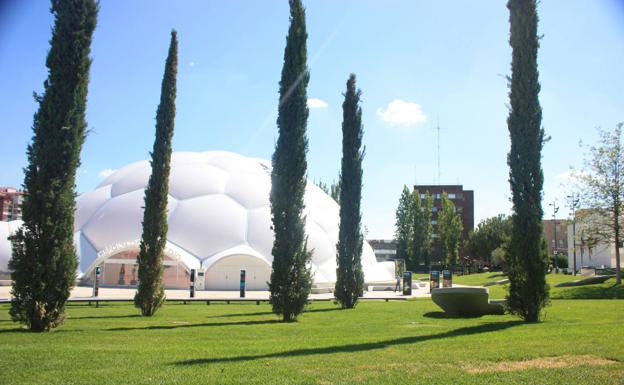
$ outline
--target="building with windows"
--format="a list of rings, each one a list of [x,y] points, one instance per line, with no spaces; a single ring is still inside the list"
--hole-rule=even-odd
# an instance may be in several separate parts
[[[199,272],[196,286],[211,290],[239,290],[240,270],[246,270],[247,290],[267,290],[271,274],[273,234],[269,196],[271,185],[271,161],[243,157],[233,152],[177,152],[172,154],[168,202],[168,232],[164,255],[164,283],[166,288],[188,288],[191,268]],[[131,287],[137,284],[137,258],[141,237],[145,188],[151,173],[150,161],[145,160],[122,167],[103,181],[97,188],[78,197],[77,202],[74,237],[79,260],[79,275],[84,285],[92,282],[96,265],[102,267],[102,286]],[[310,181],[305,190],[305,205],[307,248],[311,255],[310,265],[314,286],[333,289],[336,279],[336,247],[339,229],[339,205],[328,195]],[[372,247],[364,240],[361,260],[366,283],[392,282],[394,275],[394,263],[377,262]],[[10,253],[5,236],[0,241],[0,272],[6,271]],[[6,227],[0,226],[0,235],[9,233],[17,228],[16,222],[8,222]]]
[[[435,234],[436,230],[438,212],[441,208],[442,194],[447,193],[449,198],[455,205],[457,211],[461,217],[463,226],[462,241],[468,239],[468,235],[474,228],[474,191],[470,190],[464,190],[462,185],[415,185],[414,189],[420,193],[421,200],[424,205],[425,197],[427,192],[432,196],[433,200],[432,222]]]
[[[566,255],[568,250],[568,221],[560,219],[550,219],[548,220],[543,220],[544,239],[546,239],[548,255],[550,258],[554,254]]]
[[[10,221],[17,220],[21,219],[21,208],[24,192],[12,187],[0,187],[0,221]]]
[[[393,239],[389,240],[379,239],[377,240],[373,239],[369,239],[368,242],[372,248],[375,254],[376,259],[378,262],[389,261],[393,261],[396,259],[397,247],[397,241]]]
[[[574,255],[576,250],[576,270],[581,271],[590,272],[594,269],[601,269],[605,268],[612,269],[617,266],[616,251],[616,245],[609,235],[613,233],[607,224],[609,221],[601,214],[595,210],[576,210],[575,224],[573,221],[566,221],[561,225],[566,227],[566,238],[568,265],[570,270],[574,265]],[[624,246],[621,242],[619,246],[620,262],[620,268],[624,268]]]

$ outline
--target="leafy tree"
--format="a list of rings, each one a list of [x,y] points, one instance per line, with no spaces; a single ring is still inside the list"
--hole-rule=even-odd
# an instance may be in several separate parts
[[[13,320],[24,323],[33,331],[48,331],[63,322],[65,304],[76,279],[77,259],[73,243],[75,200],[75,175],[80,162],[80,152],[86,136],[86,124],[85,115],[90,63],[89,53],[92,35],[96,25],[98,7],[95,1],[57,0],[52,2],[51,10],[55,18],[50,47],[47,57],[48,77],[44,84],[44,95],[34,95],[39,107],[34,117],[32,143],[28,145],[27,153],[29,163],[25,170],[24,189],[26,193],[22,204],[23,226],[10,239],[12,243],[12,258],[9,263],[13,284],[11,292],[13,298],[10,313]]]
[[[491,264],[494,250],[498,250],[511,235],[512,223],[511,217],[499,213],[499,215],[486,219],[480,222],[474,232],[471,232],[466,245],[466,250],[471,257],[476,257]]]
[[[592,210],[585,220],[586,228],[581,238],[584,243],[594,246],[598,242],[602,241],[617,245],[615,249],[616,263],[616,284],[621,284],[620,247],[623,235],[622,221],[624,194],[624,170],[622,162],[624,161],[624,148],[622,144],[622,131],[623,123],[619,123],[612,132],[598,129],[599,139],[597,145],[589,147],[590,157],[585,162],[585,171],[573,174],[583,187],[582,192],[583,203]]]
[[[425,240],[423,251],[423,259],[426,269],[430,271],[431,263],[431,257],[433,250],[433,227],[432,222],[433,202],[433,198],[428,191],[425,195],[425,203],[423,213],[423,232],[428,235],[424,238]]]
[[[452,266],[458,264],[459,249],[463,227],[460,215],[456,211],[454,203],[449,199],[447,193],[443,193],[441,204],[441,209],[438,215],[438,230],[441,255],[446,265]]]
[[[330,192],[329,188],[326,183],[321,180],[319,182],[315,182],[316,185],[327,194],[328,194],[329,196]]]
[[[340,172],[338,176],[338,181],[334,181],[330,186],[330,195],[339,205],[340,203],[341,188],[342,180],[342,176]]]
[[[269,284],[271,304],[274,312],[282,315],[284,321],[292,321],[304,310],[311,288],[312,280],[309,265],[311,254],[306,248],[305,219],[302,215],[307,168],[306,155],[308,142],[306,136],[307,121],[309,112],[307,105],[307,85],[310,78],[306,62],[307,52],[306,43],[307,37],[304,8],[300,0],[290,0],[290,24],[284,56],[280,85],[280,97],[277,123],[279,130],[279,135],[272,159],[272,186],[270,196],[272,219],[275,238],[272,250],[273,258],[271,280]]]
[[[409,246],[412,228],[411,201],[410,193],[408,187],[404,185],[399,201],[399,203],[395,215],[396,220],[395,225],[395,238],[397,242],[397,249],[396,258],[407,260],[409,259]]]
[[[425,197],[425,203],[423,207],[422,199],[418,190],[414,190],[411,195],[411,207],[410,211],[412,215],[412,228],[410,232],[411,236],[407,264],[408,269],[413,271],[417,270],[422,261],[427,269],[430,267],[430,256],[432,248],[432,233],[431,214],[433,205],[433,201],[428,191]]]
[[[541,126],[542,111],[539,102],[538,96],[540,89],[537,65],[537,52],[538,48],[536,0],[509,0],[507,6],[510,11],[510,44],[512,48],[512,74],[509,79],[510,87],[510,113],[507,121],[511,142],[511,148],[507,158],[510,169],[510,183],[514,213],[512,217],[513,226],[508,249],[507,260],[509,267],[510,290],[507,298],[509,310],[520,316],[527,322],[539,322],[541,310],[548,302],[548,286],[545,279],[545,275],[548,264],[544,246],[542,221],[543,213],[541,204],[542,198],[543,176],[541,165],[541,152],[544,141],[544,132]]]
[[[143,230],[139,255],[137,259],[139,284],[134,300],[135,306],[141,310],[143,316],[152,316],[162,305],[165,299],[164,288],[162,281],[164,252],[166,244],[168,227],[167,220],[167,201],[175,114],[177,59],[177,33],[173,30],[161,88],[161,97],[156,116],[156,135],[153,148],[151,164],[152,172],[145,193],[145,205],[143,221]]]
[[[343,139],[342,144],[343,152],[340,184],[340,217],[339,238],[337,246],[337,280],[335,286],[335,297],[343,308],[354,308],[359,296],[363,294],[364,277],[362,269],[361,259],[363,239],[361,229],[361,212],[360,208],[362,184],[362,162],[364,155],[362,144],[363,129],[362,124],[362,112],[360,102],[361,91],[356,88],[356,74],[351,74],[347,82],[347,89],[343,106],[343,120],[342,127]]]
[[[338,181],[333,181],[329,186],[324,182],[321,179],[319,182],[315,182],[315,184],[327,194],[331,196],[339,205],[340,203],[340,190],[341,178],[342,180],[341,174],[339,174],[338,179]]]

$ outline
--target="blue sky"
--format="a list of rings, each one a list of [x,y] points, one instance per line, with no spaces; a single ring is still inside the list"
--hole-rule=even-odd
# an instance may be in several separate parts
[[[310,109],[309,128],[308,178],[328,182],[337,177],[341,154],[342,93],[350,71],[356,73],[361,90],[366,151],[364,167],[363,220],[370,238],[390,238],[394,230],[394,212],[403,185],[438,183],[436,126],[439,119],[441,130],[441,183],[462,185],[475,191],[476,221],[511,210],[506,155],[510,144],[506,125],[508,92],[504,76],[509,74],[511,50],[508,45],[508,13],[504,1],[330,0],[306,0],[310,78],[308,96],[325,102],[325,106]],[[148,157],[154,138],[154,121],[171,27],[179,32],[179,66],[176,125],[173,144],[176,151],[226,150],[269,159],[274,149],[279,78],[288,23],[288,8],[286,0],[178,1],[103,0],[93,43],[87,119],[91,132],[84,147],[77,182],[78,192],[89,191],[100,182],[102,173]],[[546,215],[552,215],[546,204],[557,198],[565,216],[566,176],[571,166],[582,167],[583,152],[577,142],[594,143],[597,126],[610,129],[624,119],[624,3],[620,0],[542,0],[539,6],[539,33],[544,35],[539,53],[543,124],[550,139],[543,151]],[[46,75],[45,62],[52,20],[47,1],[0,0],[0,113],[1,119],[0,185],[20,186],[35,106],[31,93],[41,91]]]

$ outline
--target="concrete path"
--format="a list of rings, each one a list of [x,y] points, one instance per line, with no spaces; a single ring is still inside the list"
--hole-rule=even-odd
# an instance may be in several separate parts
[[[113,288],[99,288],[99,298],[133,299],[136,289]],[[195,297],[201,299],[210,299],[214,298],[225,299],[230,298],[234,299],[239,298],[239,291],[197,291]],[[364,293],[364,298],[407,298],[399,292],[387,291],[369,291]],[[73,289],[70,296],[72,298],[88,298],[92,297],[92,287],[85,287],[81,286]],[[165,290],[166,297],[172,299],[182,299],[189,298],[189,290]],[[252,299],[265,300],[269,298],[269,291],[246,291],[246,298]],[[430,297],[428,284],[424,287],[417,287],[414,285],[412,298]],[[0,299],[10,299],[10,287],[6,286],[0,286]],[[326,299],[333,298],[333,293],[323,293],[319,294],[311,294],[309,299]]]

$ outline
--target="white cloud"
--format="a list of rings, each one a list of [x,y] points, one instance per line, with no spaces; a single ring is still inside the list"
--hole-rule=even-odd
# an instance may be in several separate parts
[[[194,67],[198,65],[199,63],[192,61],[190,61],[189,64],[190,67]]]
[[[382,108],[377,108],[377,115],[381,117],[386,122],[388,122],[394,125],[399,125],[410,126],[426,122],[427,118],[419,104],[413,102],[409,102],[399,99],[395,99],[389,104],[385,110]]]
[[[98,175],[101,178],[105,178],[113,174],[116,170],[109,168],[108,168],[99,172]]]
[[[307,103],[308,107],[312,109],[317,108],[326,108],[328,107],[328,103],[320,99],[314,98],[308,98]]]

